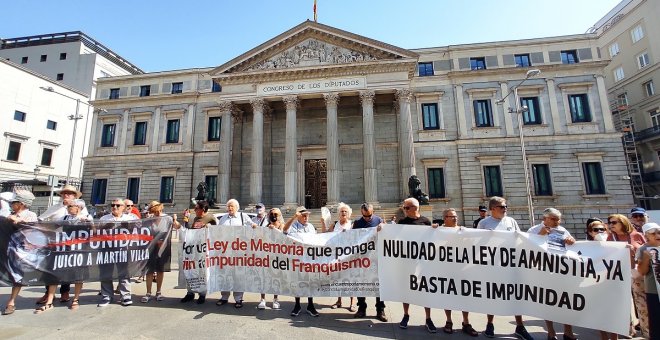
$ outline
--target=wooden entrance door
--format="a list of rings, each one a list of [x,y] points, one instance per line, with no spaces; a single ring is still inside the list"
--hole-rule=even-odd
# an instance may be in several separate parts
[[[309,209],[316,209],[325,206],[327,201],[327,159],[309,159],[305,161],[305,206]]]

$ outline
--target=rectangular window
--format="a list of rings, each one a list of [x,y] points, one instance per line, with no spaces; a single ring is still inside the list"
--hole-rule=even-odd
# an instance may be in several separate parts
[[[19,160],[21,145],[21,143],[14,141],[10,141],[9,144],[6,160],[18,162]]]
[[[619,48],[619,44],[616,42],[609,46],[609,53],[611,58],[612,58],[618,54],[619,54],[620,50]]]
[[[526,125],[542,124],[541,111],[540,112],[539,97],[522,97],[521,100],[521,105],[523,108],[523,123]]]
[[[174,177],[161,177],[160,197],[160,202],[163,203],[171,203],[173,202],[174,182]]]
[[[21,60],[21,64],[25,64],[28,63],[28,57],[22,57]]]
[[[655,93],[654,84],[652,80],[644,83],[643,84],[645,90],[645,93],[647,97],[651,97],[651,96],[655,95]]]
[[[569,50],[565,51],[561,51],[561,59],[563,64],[571,64],[578,63],[579,61],[577,55],[577,51],[575,50]]]
[[[620,66],[613,70],[615,82],[616,81],[619,81],[623,79],[624,79],[625,75],[624,76],[624,71],[622,66]]]
[[[532,167],[533,173],[535,196],[553,196],[550,173],[550,169],[548,164],[533,164]]]
[[[140,86],[140,92],[139,96],[142,97],[150,96],[150,90],[151,86],[149,85],[142,85],[144,86]]]
[[[47,60],[47,55],[41,55],[40,58],[40,62],[46,62]]]
[[[106,199],[107,179],[94,179],[92,184],[91,205],[104,204]]]
[[[649,65],[650,64],[650,60],[647,52],[643,52],[643,53],[637,56],[638,65],[639,69],[643,68]]]
[[[173,94],[182,93],[183,89],[183,83],[181,82],[175,82],[177,83],[172,83],[172,87],[171,94]]]
[[[213,201],[217,200],[216,194],[217,192],[217,175],[208,175],[210,176],[205,176],[205,182],[207,186],[208,190],[207,195],[207,199],[208,201],[213,200]]]
[[[501,180],[500,170],[500,166],[484,166],[485,191],[486,196],[490,197],[495,196],[503,196],[503,190]]]
[[[602,194],[606,194],[603,176],[602,173],[601,164],[598,162],[584,162],[583,165],[583,172],[585,184],[586,193],[587,195]]]
[[[486,69],[486,65],[485,58],[483,57],[476,57],[474,58],[470,58],[470,64],[471,70],[479,70]]]
[[[592,119],[589,107],[588,99],[586,94],[579,94],[575,95],[568,95],[569,102],[569,106],[573,123],[586,122],[591,122]]]
[[[26,113],[19,111],[16,110],[14,114],[14,120],[18,121],[25,122],[26,118]]]
[[[101,147],[110,147],[114,146],[114,140],[115,134],[116,124],[104,124],[103,126],[101,138]]]
[[[118,88],[113,88],[109,90],[111,91],[110,92],[109,99],[119,99],[120,91],[120,89]]]
[[[58,129],[57,128],[57,122],[49,120],[47,120],[47,129],[54,130]]]
[[[221,122],[222,117],[210,117],[209,116],[207,137],[208,141],[218,141],[220,140],[221,130]]]
[[[60,53],[59,59],[62,60],[66,60],[67,58],[67,53]]]
[[[422,62],[418,63],[418,68],[419,76],[433,76],[434,74],[433,63],[431,62]]]
[[[52,159],[53,149],[47,148],[43,148],[42,153],[41,161],[40,165],[45,166],[50,166],[51,164]]]
[[[178,119],[174,119],[172,120],[168,120],[167,122],[166,143],[178,143],[179,139],[179,134],[180,120]]]
[[[631,34],[632,42],[635,43],[640,40],[644,37],[644,32],[640,24],[633,29],[631,30]]]
[[[439,125],[438,106],[436,103],[432,103],[428,104],[422,104],[423,124],[423,130],[432,130],[441,128]]]
[[[212,92],[221,92],[222,90],[222,86],[219,84],[213,81],[212,84]]]
[[[649,113],[652,123],[653,127],[656,128],[660,127],[660,110],[657,109],[649,111]]]
[[[133,201],[133,202],[137,204],[138,202],[139,194],[140,178],[128,178],[127,186],[127,190],[126,197]]]
[[[627,93],[623,93],[617,96],[617,103],[616,101],[617,106],[626,105],[627,107],[628,103]]]
[[[146,145],[147,127],[147,122],[136,122],[135,124],[134,145]]]
[[[445,189],[443,169],[441,168],[428,168],[428,178],[429,198],[445,198]]]
[[[474,100],[473,102],[475,119],[475,123],[476,127],[490,127],[494,126],[493,123],[490,100]]]
[[[528,54],[518,54],[514,55],[516,66],[517,67],[530,67],[531,65],[530,59],[530,55]]]
[[[64,76],[64,74],[62,73],[58,73],[56,76],[56,80],[59,81],[63,80]]]

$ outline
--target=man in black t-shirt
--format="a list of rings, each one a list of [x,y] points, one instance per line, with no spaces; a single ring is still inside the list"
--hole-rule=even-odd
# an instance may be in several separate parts
[[[476,219],[473,223],[473,228],[477,228],[478,225],[480,221],[487,217],[487,210],[486,206],[480,205],[479,207],[479,211],[480,217]]]

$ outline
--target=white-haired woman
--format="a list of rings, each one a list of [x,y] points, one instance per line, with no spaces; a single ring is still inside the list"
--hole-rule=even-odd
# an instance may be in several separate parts
[[[339,217],[337,221],[335,221],[331,227],[326,226],[324,219],[321,219],[322,232],[343,232],[352,229],[353,221],[351,220],[352,210],[346,203],[340,202],[337,207]],[[352,312],[358,311],[355,303],[355,297],[350,297],[350,304],[348,310]],[[337,301],[330,307],[333,309],[342,308],[342,298],[338,297]]]

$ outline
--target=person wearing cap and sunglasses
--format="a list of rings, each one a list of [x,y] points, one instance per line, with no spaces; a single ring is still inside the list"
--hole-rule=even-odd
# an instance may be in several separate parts
[[[479,209],[479,218],[473,221],[473,228],[477,228],[478,225],[480,221],[487,217],[487,210],[486,206],[480,205],[478,211]]]
[[[645,311],[640,311],[640,315],[645,314],[644,317],[650,321],[648,325],[648,332],[644,335],[651,339],[660,339],[660,303],[656,279],[660,281],[660,256],[658,249],[660,246],[660,225],[653,223],[647,223],[642,226],[643,232],[647,242],[639,248],[636,254],[637,267],[640,274],[643,275],[647,307]],[[654,278],[654,269],[656,276]],[[651,267],[655,265],[655,269]]]
[[[516,220],[508,216],[507,215],[507,210],[506,199],[500,197],[494,196],[489,199],[488,205],[491,215],[480,221],[477,227],[479,229],[494,230],[509,231],[514,232],[520,230]],[[516,315],[514,316],[516,324],[515,335],[520,338],[527,340],[533,339],[526,329],[523,323],[522,315]],[[495,336],[493,323],[494,315],[487,314],[487,324],[484,333],[486,337],[492,338]]]
[[[296,210],[295,214],[286,222],[283,228],[283,232],[287,235],[295,238],[299,237],[299,234],[306,234],[304,233],[316,234],[316,229],[312,224],[308,222],[310,213],[304,206],[300,206]],[[314,317],[318,317],[319,314],[314,305],[313,297],[308,297],[307,313]],[[294,308],[290,314],[292,316],[298,316],[301,310],[300,297],[295,297],[295,304]]]
[[[642,233],[642,226],[648,222],[648,216],[645,209],[640,207],[636,207],[631,209],[630,214],[630,221],[637,232]]]

